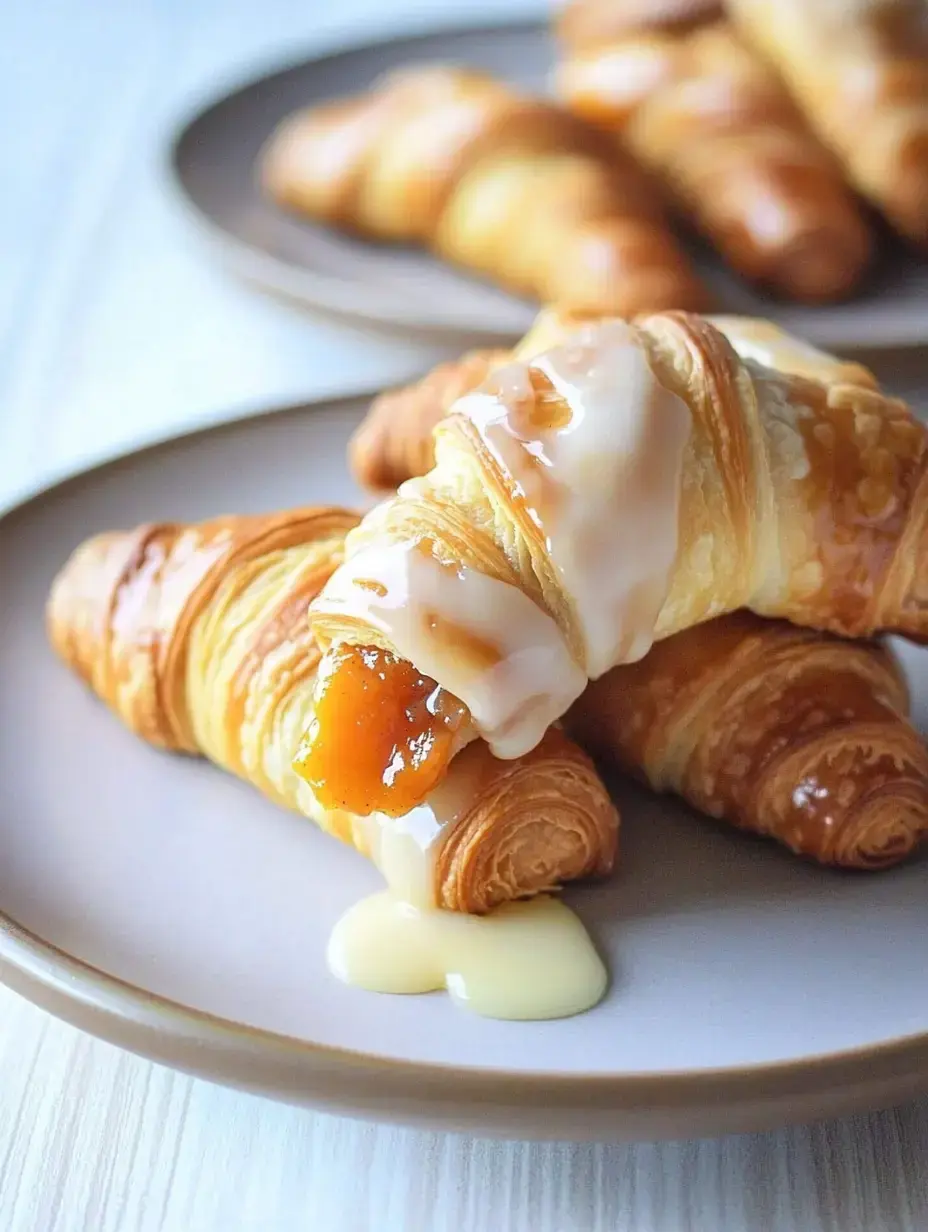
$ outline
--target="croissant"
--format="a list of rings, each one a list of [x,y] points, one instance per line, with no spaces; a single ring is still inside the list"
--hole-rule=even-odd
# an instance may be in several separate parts
[[[588,680],[645,655],[653,642],[739,607],[852,637],[887,629],[924,639],[928,630],[921,563],[928,505],[925,431],[902,403],[856,384],[825,384],[742,360],[719,329],[700,317],[668,312],[630,324],[614,320],[566,331],[564,341],[530,360],[496,369],[483,387],[459,400],[434,431],[435,467],[371,511],[348,538],[347,558],[311,606],[312,625],[326,650],[313,732],[301,749],[297,767],[329,807],[408,809],[440,779],[451,751],[479,733],[500,757],[516,756],[530,748],[581,693]],[[416,733],[389,783],[362,784],[344,772],[344,733],[364,719],[358,667],[363,658],[380,664],[389,679],[395,662],[413,663],[422,675],[417,698],[392,693],[394,711],[377,713],[394,730],[411,707],[418,714]]]
[[[433,465],[432,429],[457,398],[479,386],[494,368],[500,367],[510,359],[511,352],[499,349],[479,349],[467,353],[459,359],[440,364],[423,378],[413,384],[384,393],[375,399],[365,419],[352,436],[348,450],[349,465],[361,484],[372,491],[394,490],[404,480],[413,475],[426,473]]]
[[[875,870],[901,861],[928,837],[928,749],[908,719],[908,695],[901,670],[888,649],[872,642],[850,642],[739,611],[658,642],[643,661],[614,669],[589,686],[565,717],[565,728],[594,755],[619,764],[658,791],[674,791],[704,813],[750,831],[772,837],[799,854],[826,864]]]
[[[261,173],[266,190],[278,203],[330,224],[379,239],[424,244],[444,258],[497,281],[520,294],[591,310],[624,313],[669,307],[702,307],[706,294],[673,237],[647,174],[602,135],[549,102],[525,98],[483,74],[447,67],[425,67],[389,75],[365,95],[300,112],[284,121],[271,137],[262,157]]]
[[[572,111],[622,138],[630,150],[668,186],[680,207],[738,272],[799,301],[829,301],[849,294],[867,266],[871,245],[867,225],[837,166],[808,129],[801,114],[774,73],[740,39],[732,24],[720,16],[721,4],[694,5],[692,0],[654,0],[649,4],[629,4],[619,0],[576,0],[562,12],[558,32],[566,48],[557,72],[557,91]]]
[[[879,209],[902,234],[921,244],[928,242],[928,11],[919,0],[729,0],[728,11],[745,36],[781,75],[819,138],[836,154],[856,189]]]
[[[545,311],[514,353],[493,349],[471,351],[459,360],[442,363],[418,381],[377,396],[352,437],[349,448],[349,463],[359,484],[377,493],[395,489],[407,479],[427,473],[434,464],[433,429],[461,396],[475,389],[495,370],[515,358],[528,359],[555,344],[565,329],[581,322],[551,308]],[[729,340],[739,356],[785,372],[829,383],[852,384],[875,390],[879,387],[873,374],[860,363],[838,359],[794,337],[767,320],[732,316],[714,316],[707,318]]]
[[[306,607],[342,557],[345,534],[357,521],[356,515],[331,507],[248,517],[225,517],[199,524],[162,524],[95,536],[79,547],[55,580],[48,604],[48,634],[56,651],[140,738],[154,745],[182,753],[201,754],[253,784],[272,800],[298,812],[374,859],[383,843],[383,825],[344,813],[324,811],[290,765],[300,731],[311,721],[313,688],[320,657],[306,619]],[[429,800],[432,817],[419,819],[415,833],[427,835],[420,868],[410,870],[426,899],[451,910],[480,913],[506,900],[524,897],[577,877],[608,872],[615,857],[618,819],[613,804],[586,755],[556,729],[528,757],[507,763],[496,761],[482,742],[473,743],[457,758],[444,784]]]
[[[588,751],[633,773],[658,790],[673,790],[699,809],[747,830],[772,836],[799,853],[823,863],[874,869],[903,859],[928,833],[928,777],[924,745],[907,720],[907,696],[896,661],[884,647],[840,640],[741,612],[705,623],[660,642],[638,663],[616,668],[589,686],[565,717],[565,727]],[[376,400],[355,441],[355,470],[365,483],[374,472],[396,484],[431,467],[431,430],[462,394],[477,386],[487,371],[508,361],[505,353],[487,351],[438,367],[418,384]],[[829,383],[849,383],[876,390],[876,378],[862,365],[837,359],[793,338],[767,321],[719,316],[713,319],[741,356]],[[532,332],[539,343],[564,324],[550,313]],[[844,790],[833,789],[839,771]]]

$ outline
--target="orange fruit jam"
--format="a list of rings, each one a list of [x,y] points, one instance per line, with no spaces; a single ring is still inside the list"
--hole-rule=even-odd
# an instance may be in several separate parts
[[[467,708],[432,680],[392,653],[372,648],[346,647],[326,656],[317,682],[314,718],[294,761],[294,770],[309,783],[319,803],[327,809],[339,808],[362,816],[377,811],[399,817],[418,805],[441,780],[454,751],[454,736],[468,717]]]

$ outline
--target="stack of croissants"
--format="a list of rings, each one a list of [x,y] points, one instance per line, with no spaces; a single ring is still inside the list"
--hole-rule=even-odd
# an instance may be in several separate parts
[[[433,857],[434,899],[440,907],[474,913],[612,868],[617,852],[617,812],[589,756],[681,797],[704,814],[774,840],[819,863],[874,871],[902,861],[928,836],[928,749],[909,719],[909,697],[900,665],[874,635],[890,630],[919,642],[928,635],[928,433],[903,403],[884,394],[867,368],[824,355],[764,322],[681,313],[652,314],[622,325],[660,383],[684,402],[693,424],[682,462],[679,544],[648,654],[600,673],[532,750],[510,759],[496,759],[482,740],[467,742],[445,773],[460,789]],[[375,672],[355,716],[348,700],[327,702],[329,734],[347,786],[345,800],[322,803],[299,769],[300,742],[311,729],[334,636],[310,621],[310,606],[356,550],[407,542],[460,568],[497,570],[549,615],[559,600],[538,592],[544,562],[525,549],[524,503],[467,427],[462,395],[488,388],[514,355],[476,351],[376,400],[351,440],[350,465],[368,489],[401,488],[364,516],[328,506],[96,535],[77,549],[54,583],[48,609],[50,636],[58,653],[146,742],[210,758],[369,855],[371,838],[361,816],[384,804],[359,799],[357,785],[374,770],[388,714],[403,706]],[[529,374],[553,348],[574,345],[610,323],[547,310],[514,354]],[[341,634],[342,643],[384,648],[383,632],[361,625]],[[627,390],[606,390],[617,417]],[[648,551],[649,524],[631,528]],[[805,442],[804,464],[797,465],[797,440]]]
[[[268,142],[258,173],[275,202],[313,220],[374,239],[425,246],[436,255],[538,302],[619,315],[667,309],[708,310],[710,294],[682,252],[668,220],[672,217],[703,236],[737,274],[786,299],[818,303],[849,297],[865,276],[873,253],[875,215],[916,246],[928,245],[928,15],[923,0],[574,0],[555,17],[554,101],[526,96],[500,80],[457,66],[415,66],[391,73],[363,95],[309,108],[286,119]]]
[[[280,198],[318,217],[382,237],[415,241],[552,303],[516,349],[473,351],[373,403],[350,443],[349,465],[362,486],[384,498],[367,515],[322,506],[98,534],[77,548],[54,582],[47,612],[54,650],[147,743],[207,758],[371,856],[371,817],[395,818],[440,798],[441,832],[429,855],[435,906],[475,914],[614,868],[620,819],[598,769],[607,766],[683,799],[707,817],[769,839],[819,864],[872,871],[902,862],[928,837],[928,748],[911,722],[904,674],[881,633],[928,641],[928,432],[904,404],[883,392],[868,368],[821,353],[762,320],[698,315],[702,291],[654,203],[644,163],[739,270],[800,298],[827,298],[850,288],[867,259],[868,231],[847,180],[908,237],[928,240],[928,106],[916,6],[895,0],[731,0],[724,15],[707,0],[585,0],[563,13],[558,87],[570,110],[514,96],[507,87],[456,69],[419,69],[388,80],[366,97],[296,116],[275,135],[265,158],[266,181]],[[670,518],[674,548],[641,645],[618,641],[612,659],[592,662],[545,518],[478,424],[473,397],[519,399],[527,452],[591,410],[571,391],[593,382],[603,439],[620,439],[630,389],[608,379],[611,346],[687,417],[672,510],[648,507],[648,476],[628,476],[655,520],[592,527],[603,560],[635,540],[647,554]],[[356,560],[415,553],[409,573],[476,578],[469,595],[504,595],[519,617],[512,641],[545,624],[579,687],[533,744],[506,752],[481,737],[477,715],[394,641],[394,624],[338,614],[339,581]],[[445,623],[445,659],[500,666],[478,635],[486,612],[468,609],[457,624],[436,599],[427,634],[436,642]],[[547,358],[556,353],[576,368],[595,352],[602,367],[556,387]],[[355,571],[351,583],[386,597],[387,586]]]

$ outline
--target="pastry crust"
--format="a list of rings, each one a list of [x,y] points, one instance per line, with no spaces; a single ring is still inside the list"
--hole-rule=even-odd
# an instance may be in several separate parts
[[[433,430],[459,397],[478,388],[491,372],[516,359],[526,359],[552,345],[556,345],[566,331],[592,319],[549,308],[538,317],[531,331],[513,352],[490,349],[471,351],[458,360],[442,363],[419,380],[376,397],[351,440],[348,459],[358,482],[373,492],[393,491],[406,479],[426,474],[434,464]],[[875,377],[864,365],[829,355],[795,338],[767,320],[737,316],[714,316],[707,318],[726,337],[740,356],[789,373],[830,384],[849,384],[876,391],[879,387]]]
[[[670,590],[654,631],[658,639],[737,607],[854,637],[891,629],[921,641],[928,632],[925,570],[920,565],[928,506],[925,430],[903,403],[862,384],[867,370],[849,369],[854,381],[829,383],[768,369],[740,356],[724,334],[707,319],[678,312],[639,318],[633,330],[659,383],[684,400],[692,415],[692,431],[684,461],[680,518],[681,538]],[[451,410],[435,429],[436,466],[409,491],[376,507],[349,538],[350,553],[368,544],[433,538],[450,558],[470,559],[503,579],[521,586],[560,621],[567,605],[555,586],[538,581],[553,575],[541,535],[519,520],[496,467],[485,454],[467,418]],[[521,346],[526,353],[570,338],[579,327],[570,319],[547,313]],[[325,641],[362,641],[371,630],[329,628],[322,612],[316,620]],[[815,361],[828,371],[828,356]]]
[[[703,812],[748,831],[763,834],[820,863],[873,870],[898,862],[923,843],[928,832],[928,754],[921,738],[908,721],[908,698],[899,666],[887,649],[872,642],[848,642],[741,611],[703,624],[662,641],[641,662],[616,668],[589,686],[565,717],[565,728],[594,755],[633,774],[658,791],[672,791]],[[511,361],[512,355],[484,351],[480,363],[472,353],[456,366],[444,363],[420,383],[374,403],[361,439],[372,449],[358,469],[362,475],[377,468],[376,447],[386,445],[395,482],[423,473],[430,466],[431,430],[461,395],[480,383],[485,370]],[[780,368],[828,384],[848,384],[877,391],[876,377],[864,366],[819,352],[765,321],[729,317],[712,319],[743,358],[777,360]],[[523,346],[528,351],[553,339],[570,324],[556,313],[545,313]]]
[[[679,206],[737,271],[794,299],[814,302],[843,298],[855,288],[867,265],[872,244],[864,218],[833,159],[810,131],[776,74],[744,43],[731,22],[719,14],[720,5],[662,1],[627,3],[617,0],[574,0],[562,14],[558,29],[564,48],[556,79],[560,97],[576,113],[615,135],[670,188]]]
[[[351,438],[348,453],[349,465],[361,485],[374,492],[388,492],[413,475],[425,474],[433,464],[432,430],[458,397],[478,387],[490,373],[511,358],[511,352],[499,349],[483,349],[469,352],[459,359],[440,364],[419,381],[382,394],[375,399],[363,421]]]
[[[284,121],[270,139],[260,160],[264,189],[281,204],[329,224],[381,240],[422,244],[449,260],[539,301],[561,301],[577,308],[623,314],[668,307],[700,308],[707,297],[666,223],[658,194],[643,169],[600,133],[553,104],[520,96],[503,84],[481,74],[451,67],[424,67],[390,74],[364,95],[300,112]]]
[[[739,608],[852,638],[892,630],[923,641],[928,633],[924,538],[928,507],[926,431],[903,403],[857,384],[823,384],[742,360],[722,332],[705,319],[677,312],[641,318],[630,330],[658,387],[684,405],[691,419],[677,487],[677,542],[661,604],[646,634],[654,642]],[[324,647],[377,647],[404,658],[382,616],[371,617],[365,592],[377,563],[414,550],[449,577],[479,575],[485,585],[528,598],[544,620],[556,626],[574,662],[589,678],[645,653],[636,629],[638,652],[588,671],[575,597],[561,585],[562,572],[551,556],[544,523],[527,503],[461,403],[440,421],[434,433],[435,467],[371,511],[348,539],[349,567],[337,573],[312,607],[312,624]],[[546,688],[543,706],[546,717],[574,685],[563,675]],[[563,355],[582,351],[586,327],[565,326]],[[523,752],[540,724],[533,714],[528,729],[506,747]],[[557,334],[557,321],[547,318],[540,327],[549,343]],[[317,728],[323,744],[340,739],[336,730]],[[569,390],[558,415],[573,415]],[[617,415],[628,391],[615,388]],[[529,423],[536,412],[524,405],[519,414]],[[512,701],[496,695],[501,714]]]
[[[887,649],[871,642],[850,642],[740,612],[684,632],[657,644],[643,661],[618,668],[591,684],[564,720],[566,728],[589,752],[634,774],[656,790],[676,792],[700,811],[737,827],[773,838],[797,853],[823,864],[876,870],[900,862],[928,838],[928,750],[908,719],[908,696],[901,670]]]
[[[53,648],[136,734],[151,744],[179,752],[201,754],[253,784],[267,797],[314,820],[322,828],[370,856],[375,831],[358,817],[322,810],[291,764],[301,733],[312,720],[313,692],[320,654],[306,619],[307,606],[342,558],[345,535],[358,516],[335,508],[312,508],[252,517],[230,516],[199,524],[160,524],[95,536],[79,547],[55,580],[48,604],[48,629]],[[483,912],[503,901],[530,895],[579,877],[609,872],[615,859],[618,821],[614,806],[587,756],[560,732],[552,731],[531,755],[506,764],[496,761],[481,742],[462,752],[450,776],[461,803],[447,816],[431,867],[436,905],[463,912]]]
[[[919,244],[928,244],[928,9],[918,0],[730,0],[727,8],[744,35],[781,75],[815,132],[836,155],[857,190],[884,213],[897,230]]]

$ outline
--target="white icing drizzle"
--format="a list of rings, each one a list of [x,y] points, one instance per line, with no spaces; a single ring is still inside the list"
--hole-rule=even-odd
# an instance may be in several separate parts
[[[691,433],[691,414],[682,399],[659,384],[631,327],[615,319],[580,330],[570,342],[541,353],[530,364],[548,379],[568,412],[547,425],[538,414],[525,365],[513,365],[494,375],[484,390],[463,397],[454,409],[471,420],[545,537],[547,549],[586,643],[584,673],[593,680],[615,665],[641,658],[651,646],[656,620],[665,599],[677,551],[680,484],[684,452]]]
[[[426,909],[434,906],[434,869],[438,843],[442,835],[442,825],[427,801],[402,818],[391,818],[378,812],[357,820],[366,831],[370,856],[393,891],[404,900]]]
[[[359,618],[384,634],[400,656],[443,686],[468,707],[476,728],[500,758],[514,758],[532,749],[553,721],[581,694],[587,678],[572,658],[557,623],[518,588],[467,567],[441,564],[424,545],[394,544],[382,548],[372,547],[355,554],[336,571],[313,606],[315,612]]]
[[[364,548],[336,571],[312,606],[313,612],[370,624],[402,656],[468,706],[475,728],[499,758],[513,758],[529,752],[583,690],[587,679],[647,654],[668,589],[678,546],[681,475],[693,423],[686,403],[656,380],[638,336],[624,322],[613,320],[579,329],[569,343],[551,348],[527,363],[515,363],[492,375],[484,388],[458,401],[454,412],[469,418],[543,537],[584,650],[578,664],[557,622],[520,590],[464,565],[439,563],[425,544],[402,543]],[[534,394],[531,368],[552,386],[561,405]]]

